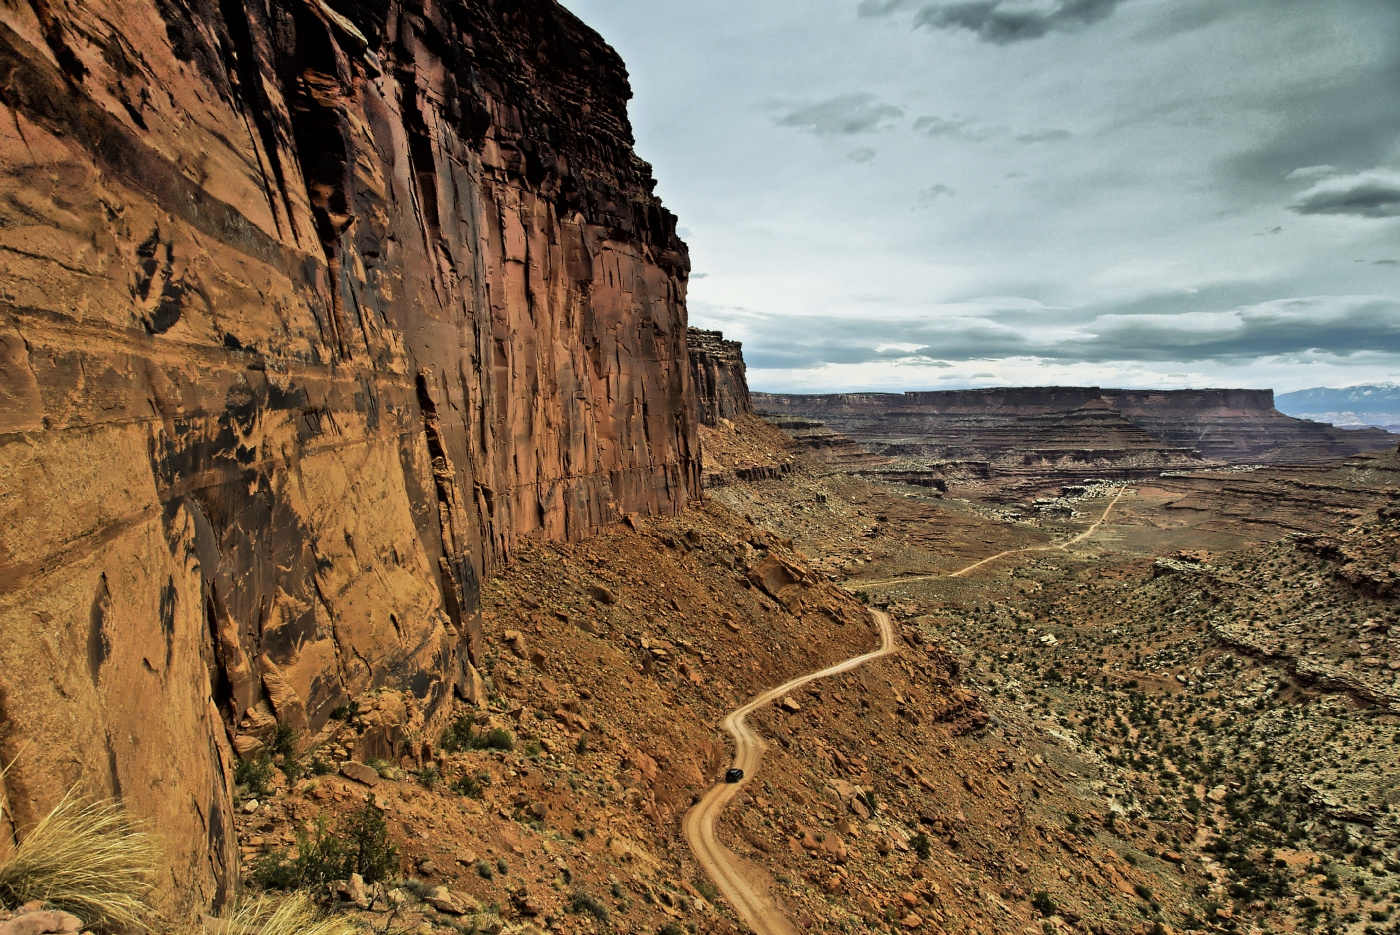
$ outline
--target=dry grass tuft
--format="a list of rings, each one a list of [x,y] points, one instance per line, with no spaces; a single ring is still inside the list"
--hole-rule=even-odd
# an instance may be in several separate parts
[[[206,928],[213,935],[363,935],[363,930],[348,918],[324,914],[306,892],[296,892],[283,898],[261,897],[246,901],[227,917],[206,921]]]
[[[88,927],[106,930],[146,930],[147,895],[152,888],[158,850],[154,836],[142,831],[127,818],[120,804],[112,800],[92,802],[83,799],[72,789],[50,813],[25,836],[9,861],[0,866],[0,903],[16,906],[35,899],[77,915]]]

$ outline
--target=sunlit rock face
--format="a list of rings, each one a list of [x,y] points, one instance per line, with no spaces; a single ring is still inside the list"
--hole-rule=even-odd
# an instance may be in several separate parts
[[[478,584],[526,536],[577,540],[629,513],[673,514],[699,493],[699,461],[686,346],[687,252],[631,143],[626,69],[613,50],[552,0],[220,0],[104,0],[59,4],[32,2],[0,7],[6,117],[0,138],[0,632],[0,761],[24,754],[5,776],[5,815],[27,826],[76,782],[92,793],[117,793],[164,838],[168,900],[193,908],[227,901],[237,884],[237,856],[229,813],[231,764],[279,722],[314,732],[346,698],[381,684],[410,689],[431,716],[453,692],[477,694]]]

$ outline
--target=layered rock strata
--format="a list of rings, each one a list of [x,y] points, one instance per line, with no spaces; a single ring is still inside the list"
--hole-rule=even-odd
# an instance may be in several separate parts
[[[753,413],[741,343],[724,339],[722,332],[690,328],[688,332],[689,353],[699,419],[703,425],[714,426],[722,419],[733,420],[740,415]]]
[[[1106,390],[1095,387],[1035,387],[894,394],[754,395],[755,405],[765,410],[816,419],[882,455],[947,460],[1023,461],[1028,465],[1118,466],[1130,474],[1165,469],[1195,461],[1282,463],[1318,463],[1391,446],[1394,437],[1378,430],[1350,431],[1288,417],[1274,409],[1270,390],[1203,390],[1157,391]]]
[[[72,785],[120,796],[161,835],[167,849],[162,891],[183,909],[227,902],[238,882],[228,791],[234,752],[251,753],[278,723],[314,732],[347,697],[385,684],[411,690],[431,717],[451,691],[477,694],[478,583],[524,536],[577,540],[629,513],[672,514],[699,493],[699,461],[686,350],[687,253],[631,144],[626,71],[613,50],[552,0],[297,0],[105,0],[59,5],[32,0],[0,7],[6,119],[0,135],[0,631],[0,762],[14,826],[29,826]]]
[[[890,459],[862,448],[854,439],[830,429],[822,422],[798,416],[764,412],[759,414],[794,440],[801,451],[820,462],[847,470],[866,468],[887,463]]]
[[[1168,391],[1102,390],[1102,398],[1126,417],[1166,444],[1197,448],[1206,458],[1234,463],[1249,461],[1276,464],[1327,463],[1367,451],[1381,451],[1394,446],[1394,437],[1379,429],[1341,429],[1327,424],[1289,417],[1273,407],[1273,390],[1225,390],[1209,389]]]

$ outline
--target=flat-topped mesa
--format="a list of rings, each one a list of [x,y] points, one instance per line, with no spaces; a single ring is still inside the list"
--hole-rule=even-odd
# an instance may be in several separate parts
[[[706,426],[716,426],[721,419],[732,420],[741,414],[753,413],[741,343],[724,339],[723,332],[689,328],[687,334],[692,384],[694,388],[699,421]]]
[[[553,0],[346,0],[285,3],[87,0],[83,3],[0,5],[6,120],[0,134],[0,616],[0,762],[9,768],[0,813],[30,827],[75,781],[101,795],[119,792],[165,843],[167,895],[188,912],[231,898],[239,877],[227,781],[233,755],[253,753],[279,723],[314,733],[345,700],[379,686],[410,688],[429,723],[454,691],[480,701],[478,583],[524,536],[578,540],[629,513],[673,514],[700,494],[700,463],[686,349],[687,252],[632,145],[626,71],[616,52]]]
[[[1143,412],[1156,410],[1170,412],[1219,410],[1243,414],[1252,413],[1273,416],[1280,415],[1274,405],[1274,391],[1270,389],[1206,389],[1158,390],[1105,389],[1097,391],[1100,396],[1123,411]]]
[[[1287,464],[1320,463],[1342,459],[1362,452],[1386,450],[1394,445],[1394,437],[1379,429],[1345,429],[1289,416],[1275,409],[1273,390],[1230,389],[1166,390],[1103,390],[1101,395],[1126,417],[1169,445],[1194,447],[1210,459],[1235,463],[1248,462]]]
[[[943,413],[964,412],[983,412],[992,408],[1013,409],[1019,412],[1061,412],[1075,409],[1100,398],[1100,390],[1096,387],[1050,387],[1021,387],[939,391],[906,391],[901,397],[910,407],[922,411]]]
[[[1168,462],[1201,458],[1220,462],[1315,463],[1391,446],[1394,438],[1378,430],[1355,431],[1294,419],[1275,410],[1271,390],[1219,389],[1155,391],[1103,389],[1096,387],[1026,387],[923,392],[807,395],[754,393],[754,402],[760,409],[814,418],[883,454],[950,459],[1006,459],[1020,452],[1033,461],[1042,453],[1080,450],[1090,460],[1131,458],[1142,470],[1171,466]]]

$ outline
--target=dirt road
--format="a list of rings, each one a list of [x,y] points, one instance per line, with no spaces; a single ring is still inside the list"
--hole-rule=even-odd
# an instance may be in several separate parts
[[[848,589],[875,587],[929,580],[947,577],[954,578],[960,577],[982,566],[1011,555],[1024,553],[1063,550],[1088,538],[1107,520],[1112,510],[1127,490],[1127,485],[1123,485],[1098,520],[1077,536],[1057,544],[1036,546],[1007,550],[980,560],[951,573],[939,573],[909,576],[875,581],[854,580],[847,583]]]
[[[697,860],[719,890],[744,921],[759,935],[796,935],[796,930],[767,890],[766,875],[759,877],[742,869],[735,855],[717,839],[714,823],[725,807],[756,774],[768,744],[745,722],[748,714],[784,695],[813,681],[849,671],[875,659],[896,651],[894,631],[889,615],[872,609],[872,614],[880,630],[881,644],[879,648],[822,670],[793,679],[754,698],[725,717],[723,727],[734,739],[736,751],[733,766],[744,770],[745,778],[740,783],[714,785],[685,816],[683,824],[684,833]]]
[[[881,611],[870,609],[882,635],[880,648],[811,674],[801,676],[760,694],[726,716],[721,726],[734,738],[736,751],[733,766],[743,770],[746,778],[737,784],[718,783],[685,816],[682,829],[698,862],[736,912],[759,935],[798,935],[795,929],[769,892],[766,875],[742,868],[737,857],[718,840],[714,823],[725,808],[755,776],[768,744],[748,726],[746,718],[751,712],[810,682],[848,671],[896,650],[894,631],[889,615]],[[1123,485],[1098,520],[1082,533],[1059,544],[1007,550],[950,573],[906,577],[878,582],[850,582],[853,586],[866,587],[946,577],[960,577],[977,568],[1010,555],[1028,552],[1063,550],[1090,537],[1108,517],[1127,489]]]

